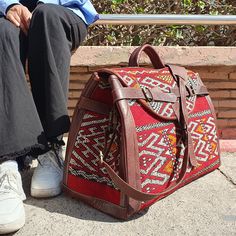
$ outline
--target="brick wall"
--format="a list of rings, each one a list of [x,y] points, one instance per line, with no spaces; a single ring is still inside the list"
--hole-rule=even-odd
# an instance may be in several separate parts
[[[201,67],[189,68],[199,73],[204,83],[207,87],[210,93],[216,111],[218,128],[221,132],[221,138],[236,138],[236,67],[226,67],[221,66],[217,67]]]
[[[199,73],[204,83],[208,88],[216,110],[218,127],[221,134],[221,138],[228,139],[236,139],[236,66],[226,61],[222,59],[225,64],[217,62],[213,64],[212,60],[208,62],[207,61],[199,63],[193,63],[194,59],[192,61],[188,60],[188,65],[183,65],[189,69]],[[75,57],[77,55],[76,60],[80,57],[79,52],[72,58],[71,68],[68,106],[70,117],[72,114],[77,101],[85,84],[93,72],[100,68],[107,67],[111,67],[114,65],[125,65],[125,59],[120,59],[118,62],[111,59],[107,61],[96,59],[96,64],[93,60],[86,58],[88,59],[78,62],[80,63],[75,62]],[[132,48],[127,51],[127,48],[124,49],[120,48],[119,53],[123,53],[127,62],[128,58],[127,53],[131,52]],[[94,58],[98,53],[95,48],[92,48],[90,52],[86,49],[88,55],[95,54]],[[110,53],[109,48],[107,53]],[[171,63],[174,64],[181,64],[179,63]],[[215,50],[219,50],[216,47]],[[194,57],[193,53],[191,57]],[[236,64],[236,59],[234,63]],[[171,48],[172,51],[174,48]]]

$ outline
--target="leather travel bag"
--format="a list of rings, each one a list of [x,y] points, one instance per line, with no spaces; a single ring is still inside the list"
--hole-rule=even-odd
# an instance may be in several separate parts
[[[130,57],[129,67],[105,68],[94,73],[84,89],[75,109],[69,134],[66,155],[63,184],[64,190],[73,196],[84,201],[94,207],[117,218],[126,219],[150,205],[172,193],[181,187],[214,170],[220,165],[219,148],[214,108],[207,89],[202,82],[199,75],[182,67],[164,64],[153,47],[146,44],[134,50]],[[140,56],[142,52],[146,53],[150,59],[154,68],[139,67]]]

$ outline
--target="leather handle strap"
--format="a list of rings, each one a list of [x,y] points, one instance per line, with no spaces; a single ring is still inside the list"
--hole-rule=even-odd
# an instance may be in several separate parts
[[[128,87],[117,88],[112,91],[113,100],[113,104],[120,100],[125,99],[147,99],[147,97],[154,101],[158,101],[169,102],[173,103],[176,102],[178,97],[181,97],[179,90],[179,88],[175,88],[171,89],[171,93],[166,93],[164,92],[156,86],[147,90],[150,93],[146,94],[147,91],[144,90],[140,88],[136,88]],[[198,85],[200,86],[194,91],[195,95],[208,95],[209,93],[206,87],[202,85]],[[186,91],[186,96],[190,96],[190,93]]]
[[[188,129],[189,123],[187,107],[186,94],[186,84],[188,80],[188,77],[187,70],[183,67],[172,65],[168,65],[169,68],[172,74],[178,81],[179,85],[180,99],[181,109],[181,113],[184,119],[179,121],[182,123],[182,128],[183,128],[186,135],[186,142],[185,147],[186,145],[189,151],[190,161],[190,162],[192,166],[197,166],[198,163],[197,162],[194,151],[193,142],[191,134]]]
[[[148,98],[152,100],[153,101],[159,101],[175,103],[177,99],[177,97],[175,94],[171,93],[166,93],[162,92],[162,90],[157,87],[156,87],[149,89],[148,88],[146,92],[144,89],[138,88],[123,87],[123,88],[114,89],[112,92],[113,99],[113,103],[123,99],[144,99],[146,100]]]
[[[209,95],[209,93],[207,87],[203,85],[199,85],[194,92],[194,95],[204,96]],[[173,88],[172,87],[171,92],[174,94],[178,97],[181,97],[180,93],[179,88]],[[189,91],[185,91],[187,92],[187,96],[190,96],[191,95]]]
[[[95,100],[89,98],[82,95],[77,105],[79,109],[83,109],[88,110],[99,113],[99,114],[103,114],[105,115],[109,114],[112,109],[112,107],[104,103],[99,102]]]
[[[104,166],[110,177],[116,186],[118,188],[119,188],[122,193],[136,200],[141,201],[148,201],[159,197],[163,197],[169,193],[170,193],[179,187],[183,182],[185,175],[186,174],[189,161],[188,149],[186,147],[184,157],[183,164],[179,178],[176,182],[163,191],[156,194],[150,194],[142,192],[136,189],[131,186],[118,176],[112,168],[105,162],[101,161],[101,165]]]
[[[130,56],[129,61],[129,66],[133,67],[134,66],[139,66],[139,63],[142,51],[143,52],[145,52],[148,56],[151,61],[154,68],[156,69],[160,69],[165,67],[165,64],[163,63],[155,49],[150,45],[148,44],[146,44],[140,47],[136,48]]]

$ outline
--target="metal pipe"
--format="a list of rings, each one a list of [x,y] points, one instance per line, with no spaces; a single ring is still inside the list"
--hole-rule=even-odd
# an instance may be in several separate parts
[[[110,25],[154,25],[152,24],[161,25],[236,25],[236,15],[199,15],[171,15],[139,14],[101,14],[99,20],[93,24],[100,25],[105,25],[109,24]]]

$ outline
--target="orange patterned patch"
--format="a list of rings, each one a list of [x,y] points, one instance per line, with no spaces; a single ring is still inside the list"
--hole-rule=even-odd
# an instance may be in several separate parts
[[[172,173],[173,171],[173,166],[172,161],[168,161],[170,162],[165,166],[164,171],[167,173]]]

